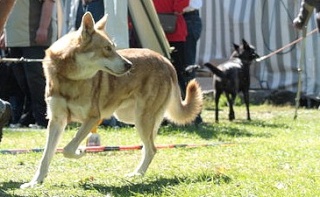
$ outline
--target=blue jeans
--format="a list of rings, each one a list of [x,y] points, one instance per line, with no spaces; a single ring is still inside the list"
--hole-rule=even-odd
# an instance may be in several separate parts
[[[185,20],[187,25],[188,34],[186,39],[185,48],[185,62],[187,66],[190,65],[194,65],[195,63],[196,54],[197,46],[197,41],[199,40],[202,30],[202,22],[198,12],[194,14],[192,14],[184,15]],[[195,75],[195,73],[192,74]]]

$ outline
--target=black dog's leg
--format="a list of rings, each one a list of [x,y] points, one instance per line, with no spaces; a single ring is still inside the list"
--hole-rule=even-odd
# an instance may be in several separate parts
[[[228,99],[229,109],[229,120],[232,121],[235,119],[235,115],[233,107],[236,95],[237,94],[232,94],[234,93],[230,94],[226,93],[227,101]]]
[[[215,96],[215,120],[217,124],[219,121],[219,101],[221,94],[221,92],[220,91],[216,89]]]
[[[243,93],[244,97],[244,101],[246,106],[247,114],[247,120],[251,120],[250,116],[249,105],[249,95],[248,91],[244,91]]]

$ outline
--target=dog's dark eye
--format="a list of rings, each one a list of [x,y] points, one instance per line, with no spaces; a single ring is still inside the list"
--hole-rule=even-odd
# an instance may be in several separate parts
[[[111,51],[113,49],[109,46],[107,46],[104,48],[108,51]]]

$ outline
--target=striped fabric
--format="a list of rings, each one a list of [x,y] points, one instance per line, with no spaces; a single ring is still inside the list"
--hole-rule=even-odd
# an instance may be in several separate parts
[[[229,57],[232,51],[233,43],[240,44],[243,38],[256,47],[257,51],[260,56],[266,55],[286,45],[300,37],[302,33],[293,28],[292,22],[299,10],[300,4],[300,0],[205,0],[201,12],[201,16],[203,20],[203,31],[198,46],[198,50],[197,59],[199,64],[214,60],[225,59]],[[297,91],[298,75],[297,69],[300,63],[301,47],[302,41],[265,60],[252,66],[251,70],[252,80],[251,88],[267,88],[281,90]],[[306,57],[303,65],[302,80],[303,80],[302,89],[303,93],[311,97],[316,97],[320,96],[320,72],[319,57],[320,47],[319,33],[316,33],[306,38]],[[313,15],[309,22],[307,32],[312,31],[316,26]]]

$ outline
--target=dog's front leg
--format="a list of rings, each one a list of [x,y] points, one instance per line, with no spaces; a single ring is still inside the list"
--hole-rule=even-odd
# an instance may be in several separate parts
[[[247,120],[251,120],[249,106],[249,92],[247,91],[245,91],[243,92],[245,104],[246,105],[247,115]]]
[[[221,91],[216,88],[215,97],[215,122],[218,123],[219,121],[219,100],[221,95]]]
[[[229,120],[232,121],[235,119],[234,106],[235,99],[236,97],[236,93],[226,93],[226,95],[229,107]]]
[[[38,184],[42,183],[44,179],[47,175],[49,166],[53,156],[54,155],[61,136],[62,132],[65,128],[67,123],[66,121],[61,122],[55,121],[50,120],[48,124],[48,133],[46,145],[44,151],[39,167],[32,180],[28,183],[23,184],[20,188],[24,188],[33,187],[37,184]]]
[[[101,120],[98,118],[91,118],[83,123],[73,139],[66,145],[63,151],[63,155],[68,158],[72,158],[77,159],[81,157],[85,154],[85,151],[83,150],[78,149],[79,146],[82,141],[87,137],[90,132],[90,130]]]

